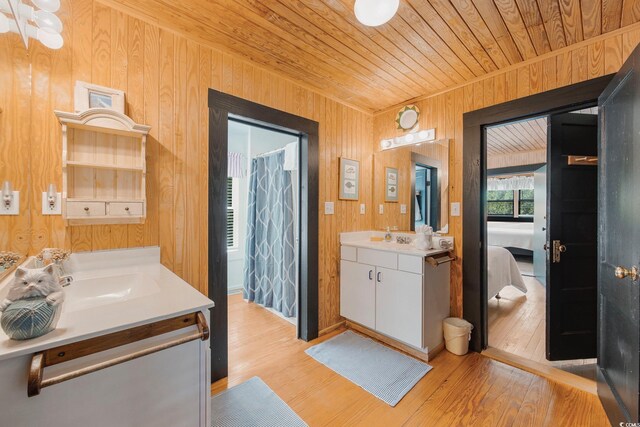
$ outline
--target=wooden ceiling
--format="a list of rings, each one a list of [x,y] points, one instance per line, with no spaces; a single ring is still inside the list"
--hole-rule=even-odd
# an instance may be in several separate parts
[[[546,150],[547,144],[547,117],[540,118],[487,128],[487,152],[488,156],[505,155],[530,151]]]
[[[495,156],[543,150],[546,150],[547,144],[547,117],[532,119],[487,128],[487,152],[489,156]],[[582,110],[574,111],[573,114],[598,114],[598,107],[591,107]]]
[[[379,110],[417,96],[430,94],[496,70],[636,22],[640,20],[640,0],[401,0],[399,11],[389,23],[377,28],[365,27],[356,21],[353,11],[354,0],[174,0],[100,0],[146,16],[151,20],[214,45],[223,47],[243,57],[289,76],[324,93],[370,110]]]

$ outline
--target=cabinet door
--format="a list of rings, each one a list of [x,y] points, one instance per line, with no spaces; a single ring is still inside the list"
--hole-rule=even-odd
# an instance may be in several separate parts
[[[207,419],[210,390],[206,373],[207,356],[205,347],[209,342],[193,341],[42,389],[40,395],[29,398],[27,394],[27,376],[32,355],[13,358],[0,363],[1,426],[38,426],[57,427],[80,426],[105,427],[140,427],[209,426]],[[53,376],[137,351],[170,340],[160,336],[46,368],[45,375]],[[173,340],[184,331],[177,331],[171,334]]]
[[[418,348],[423,348],[423,296],[422,275],[378,267],[376,273],[376,317],[375,322],[377,331],[398,340]]]
[[[375,285],[374,281],[375,271],[375,267],[344,260],[341,261],[340,285],[340,314],[346,318],[369,328],[375,328]]]

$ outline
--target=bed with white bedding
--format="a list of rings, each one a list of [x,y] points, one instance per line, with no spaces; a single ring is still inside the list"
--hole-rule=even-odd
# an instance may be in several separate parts
[[[515,259],[509,251],[502,247],[492,246],[488,246],[487,254],[488,280],[488,300],[497,295],[501,290],[508,286],[513,286],[524,293],[527,293],[527,289]]]
[[[515,248],[533,251],[533,240],[534,224],[531,222],[505,222],[489,221],[487,224],[487,237],[489,246],[497,246],[509,248]]]

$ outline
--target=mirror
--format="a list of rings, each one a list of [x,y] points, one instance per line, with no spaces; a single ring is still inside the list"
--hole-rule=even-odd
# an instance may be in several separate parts
[[[416,227],[425,224],[433,227],[434,231],[442,230],[449,222],[449,145],[448,139],[378,151],[374,156],[374,228],[380,230],[397,227],[399,231],[415,231]],[[384,212],[380,213],[381,204]]]
[[[30,69],[30,59],[26,50],[18,37],[7,37],[3,35],[0,39],[0,52],[11,53],[11,59],[6,59],[11,66],[0,66],[0,209],[6,210],[0,217],[0,280],[10,273],[29,251],[31,235],[30,208],[37,208],[31,198],[29,174],[31,158],[35,155],[30,151],[31,91]],[[9,186],[12,191],[19,191],[19,207],[16,215],[5,215],[7,207],[1,191],[6,188],[5,194],[9,194]],[[10,183],[5,187],[4,182]]]

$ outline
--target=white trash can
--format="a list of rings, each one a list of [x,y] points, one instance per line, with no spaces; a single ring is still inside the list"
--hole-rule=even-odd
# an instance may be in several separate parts
[[[454,317],[450,317],[443,320],[443,330],[445,341],[446,349],[452,353],[458,355],[463,355],[467,353],[473,325],[464,319]]]

